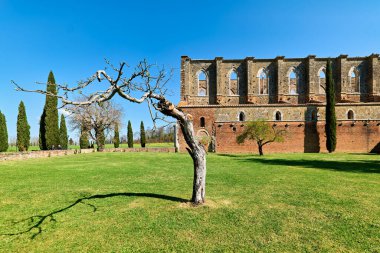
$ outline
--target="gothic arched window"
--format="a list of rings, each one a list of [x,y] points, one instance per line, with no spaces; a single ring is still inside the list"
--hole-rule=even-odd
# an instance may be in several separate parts
[[[294,68],[292,68],[290,72],[288,77],[289,79],[289,94],[293,95],[297,95],[298,79],[298,77],[296,73]]]
[[[198,96],[206,96],[207,94],[207,86],[208,88],[207,76],[206,74],[203,70],[198,73]]]
[[[239,95],[239,80],[237,72],[234,70],[232,70],[229,76],[229,90],[228,94],[232,96],[235,95]]]
[[[317,87],[319,87],[318,92],[320,94],[325,94],[326,82],[326,70],[324,67],[320,69],[318,73],[319,82],[319,86]]]
[[[353,67],[352,67],[349,72],[348,74],[349,80],[349,90],[350,92],[354,92],[356,93],[360,91],[360,74],[357,68]]]
[[[258,72],[258,76],[257,74],[258,79],[259,89],[259,93],[260,95],[264,95],[268,94],[268,86],[269,80],[267,72],[264,68],[261,68]]]

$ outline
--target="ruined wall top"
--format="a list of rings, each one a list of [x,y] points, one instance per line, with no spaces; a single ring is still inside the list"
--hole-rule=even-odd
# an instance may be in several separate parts
[[[325,103],[325,76],[327,60],[332,59],[333,77],[335,82],[337,103],[380,102],[380,58],[378,54],[373,54],[365,57],[348,57],[348,55],[341,55],[335,58],[318,58],[314,55],[310,55],[304,58],[286,58],[282,55],[272,59],[257,59],[253,57],[247,57],[243,59],[225,59],[219,56],[212,60],[192,59],[187,56],[181,56],[181,105],[227,105],[250,104],[274,104],[279,103],[288,104]]]

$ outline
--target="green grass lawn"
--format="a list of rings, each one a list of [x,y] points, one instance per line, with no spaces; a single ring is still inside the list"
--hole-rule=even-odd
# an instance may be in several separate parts
[[[136,251],[153,252],[162,251],[179,252],[224,251],[247,252],[380,252],[380,155],[334,154],[285,154],[260,157],[249,155],[208,155],[207,204],[195,208],[185,201],[191,197],[192,181],[192,162],[188,154],[160,153],[92,153],[72,156],[4,162],[0,162],[0,234],[6,234],[24,231],[45,217],[40,227],[20,235],[0,235],[0,242],[0,252],[127,252]],[[33,222],[27,218],[35,216]]]
[[[154,148],[159,147],[174,147],[174,143],[170,142],[168,143],[148,143],[147,142],[146,147]],[[16,148],[16,146],[9,146],[7,152],[13,152],[17,151]],[[29,152],[30,151],[40,150],[39,146],[30,146],[29,148]],[[69,149],[78,149],[80,148],[79,145],[71,145],[70,144]],[[122,143],[124,144],[120,144],[119,148],[128,148],[128,144]],[[108,148],[114,148],[114,145],[112,144],[106,144],[105,147]],[[141,146],[141,144],[139,143],[135,143],[134,146],[136,148],[140,148]]]

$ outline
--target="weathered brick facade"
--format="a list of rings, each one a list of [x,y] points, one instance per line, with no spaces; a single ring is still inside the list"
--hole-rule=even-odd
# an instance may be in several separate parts
[[[193,60],[184,55],[181,59],[181,99],[179,107],[193,116],[195,130],[198,137],[207,136],[213,141],[211,147],[217,152],[226,153],[247,152],[257,152],[256,143],[246,142],[240,145],[236,143],[236,137],[242,130],[246,122],[260,118],[264,119],[287,131],[284,143],[272,143],[265,147],[265,152],[326,152],[325,143],[324,123],[325,115],[325,68],[328,58],[318,58],[311,56],[304,58],[292,58],[278,57],[274,59],[257,59],[250,57],[239,60],[226,60],[218,56],[213,60]],[[379,55],[373,54],[367,57],[350,57],[343,55],[332,59],[333,71],[336,90],[336,112],[338,121],[337,132],[337,152],[380,152],[380,68]],[[179,134],[179,148],[182,152],[186,145],[182,136]]]

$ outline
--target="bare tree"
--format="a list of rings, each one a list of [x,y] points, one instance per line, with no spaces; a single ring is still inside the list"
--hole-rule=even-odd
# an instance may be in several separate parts
[[[70,105],[83,106],[107,101],[117,95],[131,102],[140,104],[144,102],[148,104],[149,111],[154,122],[160,118],[157,113],[153,112],[152,108],[164,115],[171,117],[177,120],[180,126],[187,144],[187,150],[192,158],[194,167],[193,189],[191,201],[195,204],[199,204],[204,203],[205,199],[206,167],[206,152],[204,147],[197,139],[194,132],[192,115],[180,110],[170,101],[166,97],[167,90],[165,86],[170,78],[167,74],[164,68],[161,68],[155,65],[148,64],[146,60],[142,60],[128,75],[124,75],[124,71],[131,68],[123,61],[119,66],[115,66],[107,62],[115,74],[114,78],[104,70],[99,70],[88,79],[80,82],[75,87],[69,87],[66,85],[58,85],[59,91],[64,94],[52,94],[43,90],[28,90],[23,88],[13,81],[18,91],[34,92],[56,96],[61,100],[63,106]],[[99,90],[94,92],[90,92],[86,101],[77,101],[69,99],[69,95],[75,92],[79,92],[83,94],[84,90],[97,80],[100,83],[106,83],[106,90]]]
[[[114,104],[110,101],[104,101],[106,102],[94,103],[84,106],[77,106],[71,105],[67,106],[66,110],[70,112],[70,123],[73,129],[80,131],[84,128],[87,129],[90,136],[97,144],[98,151],[102,151],[104,149],[104,145],[105,135],[110,132],[114,128],[115,124],[120,124],[122,115],[122,108]],[[82,100],[83,103],[86,100]]]

